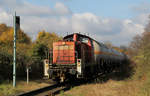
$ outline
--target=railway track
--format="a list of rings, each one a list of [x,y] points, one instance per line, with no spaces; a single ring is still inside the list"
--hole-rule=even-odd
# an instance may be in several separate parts
[[[57,83],[46,87],[35,90],[20,94],[14,96],[54,96],[58,94],[62,91],[66,91],[75,86],[79,86],[83,84],[92,83],[90,82],[95,82],[95,79],[100,79],[97,77],[105,76],[105,74],[98,74],[98,76],[92,76],[94,77],[86,80],[84,80],[80,79],[82,80],[79,79],[74,81],[63,83]],[[101,82],[104,80],[100,80]],[[97,80],[96,81],[97,83]]]
[[[42,88],[28,92],[16,95],[14,96],[55,96],[55,95],[60,93],[61,91],[65,91],[70,89],[72,87],[70,85],[59,83],[60,84],[55,84]]]

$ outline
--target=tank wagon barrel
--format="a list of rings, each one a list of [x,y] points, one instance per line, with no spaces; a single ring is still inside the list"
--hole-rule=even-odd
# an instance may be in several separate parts
[[[54,50],[50,51],[50,55],[49,62],[50,60],[48,71],[48,75],[51,79],[63,82],[66,80],[76,78],[83,78],[83,79],[92,77],[92,76],[97,74],[111,71],[116,67],[122,66],[121,65],[126,58],[125,54],[122,53],[115,50],[116,49],[109,48],[105,45],[93,39],[88,36],[77,33],[73,33],[75,34],[71,34],[64,37],[62,41],[54,42],[53,45],[53,49]]]

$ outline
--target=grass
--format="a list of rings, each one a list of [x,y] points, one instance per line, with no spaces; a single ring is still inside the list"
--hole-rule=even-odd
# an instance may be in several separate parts
[[[98,83],[94,83],[84,84],[80,86],[76,86],[71,89],[71,90],[64,92],[57,96],[150,96],[150,66],[147,64],[144,65],[142,64],[137,63],[137,67],[135,69],[135,73],[133,74],[129,77],[121,79],[118,79],[118,76],[119,77],[123,75],[122,73],[118,75],[119,74],[110,74],[110,78],[106,78],[106,81],[104,82]],[[116,79],[115,75],[117,76],[117,78]],[[105,79],[104,77],[103,79]]]
[[[89,84],[78,86],[75,87],[70,90],[63,93],[62,95],[62,93],[58,96],[138,96],[138,92],[140,84],[138,86],[137,83],[139,82],[131,81],[118,81],[110,80],[105,83]]]
[[[117,72],[117,74],[113,74],[109,76],[111,78],[104,78],[102,79],[107,79],[103,81],[105,82],[97,83],[93,83],[85,84],[78,86],[76,86],[72,88],[68,91],[61,91],[59,95],[57,96],[150,96],[150,73],[149,69],[150,67],[148,65],[145,69],[144,65],[143,67],[141,63],[141,67],[140,65],[137,66],[135,74],[131,77],[126,79],[117,79],[118,75],[120,78],[120,73],[119,76]],[[27,86],[26,81],[18,81],[17,84],[16,88],[14,88],[12,87],[12,83],[6,82],[0,84],[0,96],[6,96],[21,93],[19,92],[24,92],[39,88],[45,86],[50,85],[47,83],[43,83],[43,81],[33,80],[35,81],[30,81],[30,84],[28,85]],[[116,75],[117,75],[117,77],[113,76]]]
[[[0,96],[6,96],[18,94],[20,93],[29,91],[40,88],[41,87],[47,86],[50,84],[46,83],[45,83],[40,80],[35,80],[37,81],[33,80],[35,81],[30,81],[28,85],[27,86],[26,81],[17,81],[17,86],[14,88],[13,89],[12,82],[10,82],[6,81],[0,84]]]
[[[0,96],[6,96],[14,94],[18,91],[17,90],[13,88],[12,87],[10,84],[1,84],[0,87]]]

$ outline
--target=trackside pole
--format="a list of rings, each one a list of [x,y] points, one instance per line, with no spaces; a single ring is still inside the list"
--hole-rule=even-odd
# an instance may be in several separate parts
[[[13,87],[16,87],[16,38],[17,30],[20,29],[20,17],[18,16],[16,16],[16,11],[15,14],[13,17],[13,21],[14,33],[14,42],[13,55]]]
[[[14,45],[13,58],[13,87],[17,86],[16,85],[16,13],[15,11],[15,16],[12,16],[15,18],[13,18],[14,32]]]

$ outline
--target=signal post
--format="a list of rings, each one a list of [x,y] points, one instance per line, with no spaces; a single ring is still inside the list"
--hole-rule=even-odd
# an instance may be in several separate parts
[[[13,16],[13,20],[14,34],[14,44],[13,57],[13,87],[16,87],[16,40],[17,32],[20,28],[20,17],[18,16],[16,16],[16,12],[15,11],[15,16]]]

